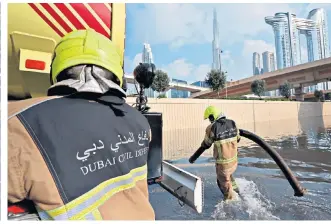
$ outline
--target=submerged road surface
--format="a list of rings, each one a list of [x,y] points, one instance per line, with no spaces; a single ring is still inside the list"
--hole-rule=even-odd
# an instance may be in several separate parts
[[[197,214],[188,206],[181,207],[177,199],[157,185],[150,186],[150,199],[158,220],[281,220],[331,220],[331,126],[325,126],[323,122],[317,122],[311,119],[306,122],[300,123],[302,132],[296,135],[280,136],[276,139],[267,139],[268,143],[275,148],[284,159],[304,187],[308,189],[308,194],[300,198],[293,196],[294,192],[281,172],[268,154],[255,144],[240,147],[239,154],[239,165],[235,175],[238,185],[243,196],[239,201],[226,204],[222,202],[222,195],[217,187],[214,164],[211,158],[199,158],[195,164],[188,164],[187,158],[174,161],[172,163],[202,178],[204,185],[204,206],[202,214]],[[286,122],[284,126],[286,130]]]

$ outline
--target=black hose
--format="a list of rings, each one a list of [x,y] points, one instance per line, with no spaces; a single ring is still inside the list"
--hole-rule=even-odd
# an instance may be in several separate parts
[[[299,197],[303,196],[306,191],[306,189],[302,188],[299,182],[285,162],[281,156],[268,144],[261,138],[253,133],[250,132],[245,130],[239,129],[240,133],[240,136],[247,138],[254,142],[260,146],[269,154],[279,167],[282,171],[292,187],[295,193],[294,196],[298,196]],[[189,159],[189,163],[194,163],[195,160],[201,156],[201,155],[205,150],[204,148],[200,147]]]
[[[239,129],[240,133],[240,136],[247,138],[258,144],[260,146],[269,154],[279,167],[282,171],[292,187],[295,193],[294,196],[298,196],[299,197],[303,196],[306,191],[300,184],[299,182],[285,162],[281,156],[268,144],[261,138],[253,133],[250,132],[245,130]]]
[[[201,147],[189,158],[189,162],[192,163],[194,163],[196,159],[198,159],[205,150],[205,149]]]

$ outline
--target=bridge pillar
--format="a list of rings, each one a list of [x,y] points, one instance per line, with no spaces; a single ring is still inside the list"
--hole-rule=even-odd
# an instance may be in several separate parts
[[[295,92],[294,94],[296,97],[296,101],[304,101],[304,95],[305,93],[303,89],[303,85],[300,84],[299,86],[294,88]]]

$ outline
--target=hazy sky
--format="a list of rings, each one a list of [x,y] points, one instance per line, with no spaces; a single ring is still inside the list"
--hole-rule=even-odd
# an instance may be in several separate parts
[[[227,3],[215,4],[188,4],[127,4],[126,38],[125,61],[125,73],[131,73],[136,64],[140,62],[144,42],[150,43],[152,49],[155,65],[159,68],[167,71],[169,76],[173,78],[183,79],[191,82],[199,80],[203,80],[205,76],[210,69],[212,61],[212,30],[213,8],[217,8],[220,31],[220,44],[223,51],[222,58],[222,68],[228,72],[228,80],[232,79],[235,80],[247,77],[252,76],[252,53],[256,51],[261,53],[267,50],[274,52],[274,37],[272,27],[264,22],[264,17],[273,15],[278,12],[291,12],[302,18],[307,18],[309,10],[322,7],[327,11],[329,32],[331,37],[331,4],[272,4],[268,3],[264,4],[231,4]],[[303,48],[305,48],[306,43],[303,36],[302,38]],[[303,62],[307,61],[307,56],[305,52],[303,58]]]

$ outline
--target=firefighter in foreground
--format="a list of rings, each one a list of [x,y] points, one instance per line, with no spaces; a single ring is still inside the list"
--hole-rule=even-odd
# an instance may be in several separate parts
[[[236,124],[233,120],[227,119],[225,115],[219,111],[216,107],[210,106],[205,109],[204,115],[204,119],[208,119],[211,123],[206,129],[205,137],[200,147],[196,152],[189,160],[190,163],[194,163],[194,162],[205,150],[210,148],[213,143],[214,145],[214,153],[213,153],[216,163],[217,184],[224,196],[224,200],[231,200],[235,199],[234,191],[239,194],[239,190],[235,180],[232,175],[235,171],[237,167],[237,145],[240,140],[239,130],[236,126]]]
[[[27,199],[33,201],[41,219],[46,220],[110,220],[155,220],[155,215],[149,200],[147,181],[147,155],[149,143],[151,139],[149,123],[145,117],[138,111],[125,103],[125,93],[121,87],[123,82],[123,71],[121,65],[121,59],[117,49],[110,40],[92,30],[78,30],[68,34],[56,46],[51,67],[51,86],[48,92],[48,97],[31,99],[9,103],[8,140],[8,203],[16,203]]]

